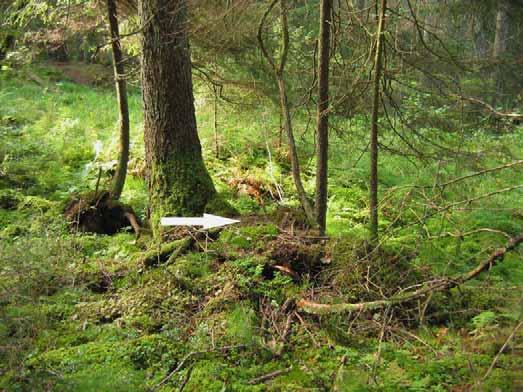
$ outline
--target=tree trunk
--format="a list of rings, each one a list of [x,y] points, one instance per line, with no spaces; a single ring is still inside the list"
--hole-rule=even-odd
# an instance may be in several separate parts
[[[216,191],[204,163],[196,124],[189,45],[186,29],[187,13],[186,0],[139,0],[139,11],[142,30],[142,82],[144,109],[144,137],[152,227],[156,232],[159,219],[163,216],[177,216],[198,215],[203,213],[208,202],[215,197]]]
[[[373,102],[371,123],[370,152],[370,233],[372,243],[378,243],[378,123],[380,92],[380,84],[382,72],[383,35],[385,24],[385,17],[387,2],[386,0],[381,0],[381,6],[378,23],[378,28],[376,41],[375,60],[375,65],[373,85]]]
[[[355,3],[355,7],[357,11],[361,11],[365,9],[366,7],[366,1],[364,0],[356,0]]]
[[[504,81],[503,68],[501,63],[507,50],[507,45],[510,27],[509,19],[510,9],[510,5],[509,0],[499,0],[496,18],[496,24],[495,39],[493,47],[493,57],[496,63],[495,66],[494,76],[496,89],[496,94],[493,102],[495,106],[504,93]]]
[[[498,3],[498,8],[496,18],[496,25],[495,40],[493,48],[493,55],[494,59],[499,59],[505,54],[507,47],[507,43],[509,32],[509,11],[510,5],[508,0],[500,0]]]
[[[488,35],[486,19],[481,9],[475,17],[473,35],[474,33],[474,43],[475,55],[478,60],[484,61],[488,58],[489,48]]]
[[[130,127],[126,80],[120,39],[116,5],[114,0],[107,0],[107,7],[110,33],[112,46],[115,83],[119,112],[119,153],[116,171],[112,179],[111,194],[113,198],[119,199],[124,187],[129,157],[129,151]]]
[[[327,199],[328,195],[328,126],[329,86],[330,39],[330,29],[332,21],[332,0],[322,0],[320,4],[320,34],[319,38],[318,93],[317,116],[316,151],[317,162],[316,175],[316,183],[315,206],[316,220],[319,227],[320,235],[324,235],[326,228]]]
[[[217,87],[213,85],[213,99],[214,97],[213,106],[213,124],[214,138],[215,158],[219,159],[220,153],[219,139],[218,126],[218,94]]]
[[[273,70],[278,86],[281,113],[283,117],[283,125],[288,139],[291,164],[291,170],[293,179],[300,202],[311,225],[315,225],[316,221],[314,211],[307,197],[301,178],[301,173],[298,154],[293,132],[289,105],[284,76],[285,67],[289,48],[289,36],[287,15],[286,4],[285,0],[280,0],[281,44],[281,52],[278,64],[271,56],[264,45],[262,36],[263,28],[266,19],[269,14],[278,1],[278,0],[273,0],[270,4],[263,16],[260,22],[257,35],[258,42],[263,55]]]
[[[314,211],[307,198],[306,193],[301,180],[301,172],[298,154],[293,132],[289,106],[284,79],[282,76],[278,80],[278,84],[281,110],[283,114],[283,123],[285,131],[287,135],[290,153],[291,167],[292,175],[300,202],[304,210],[308,220],[312,223],[315,222],[314,217]]]

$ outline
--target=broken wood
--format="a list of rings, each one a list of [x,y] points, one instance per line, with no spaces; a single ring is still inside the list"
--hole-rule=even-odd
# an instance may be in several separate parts
[[[251,379],[247,384],[254,385],[266,382],[271,380],[279,376],[287,373],[291,371],[293,366],[289,366],[291,367],[282,370],[278,370],[258,377]]]
[[[483,272],[489,270],[495,265],[503,260],[506,254],[516,249],[518,245],[523,242],[523,233],[515,237],[511,238],[505,247],[497,249],[486,259],[475,268],[465,273],[452,278],[444,277],[423,283],[419,289],[401,294],[396,295],[386,299],[366,302],[354,303],[324,304],[311,301],[306,299],[302,299],[297,302],[297,308],[307,313],[319,315],[357,311],[367,311],[374,310],[407,302],[424,296],[433,292],[447,290],[460,285],[470,280],[475,278]]]

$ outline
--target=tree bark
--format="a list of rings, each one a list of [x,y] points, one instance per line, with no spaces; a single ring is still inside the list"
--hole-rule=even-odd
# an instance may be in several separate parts
[[[271,56],[264,45],[262,34],[265,20],[276,4],[278,0],[273,0],[265,12],[260,22],[257,35],[258,42],[263,55],[273,70],[278,87],[280,107],[283,118],[283,126],[288,139],[292,175],[300,203],[304,210],[310,224],[315,225],[316,220],[314,211],[307,197],[301,178],[301,172],[298,154],[292,127],[292,122],[285,81],[284,73],[289,47],[289,36],[287,14],[286,4],[285,0],[279,0],[280,3],[281,43],[282,49],[278,64]]]
[[[213,85],[213,122],[214,140],[215,158],[219,159],[220,153],[219,137],[218,128],[218,98],[219,100],[218,94],[217,87]]]
[[[504,81],[503,68],[501,63],[507,50],[507,45],[510,27],[509,19],[510,11],[510,5],[509,0],[500,0],[498,3],[498,8],[496,18],[496,24],[495,39],[493,47],[493,57],[496,63],[495,68],[494,75],[496,90],[496,95],[494,99],[494,107],[504,92]]]
[[[142,82],[144,109],[144,130],[145,148],[152,227],[155,233],[161,216],[177,216],[198,215],[203,213],[207,204],[216,194],[215,188],[204,164],[196,123],[189,46],[186,29],[187,15],[186,0],[139,0],[139,12],[142,29]]]
[[[370,145],[370,193],[369,197],[370,205],[370,237],[372,243],[378,243],[378,147],[378,126],[379,114],[380,86],[382,71],[383,34],[385,25],[385,17],[387,2],[386,0],[381,0],[381,5],[378,23],[378,28],[376,41],[373,89],[373,102],[371,122]]]
[[[493,49],[493,55],[494,59],[499,59],[505,54],[507,47],[507,43],[509,32],[509,19],[510,5],[508,0],[500,0],[498,3],[498,8],[496,16],[496,24],[495,39]]]
[[[474,36],[474,43],[475,55],[477,59],[481,61],[485,61],[488,57],[489,49],[488,35],[486,19],[485,15],[482,15],[486,12],[480,10],[475,17],[474,22],[474,28],[473,32]]]
[[[321,237],[325,234],[326,226],[327,201],[328,193],[328,130],[329,82],[330,44],[330,38],[332,18],[332,0],[322,0],[320,3],[320,34],[319,38],[318,91],[317,118],[316,147],[316,182],[315,205],[316,220],[318,225]]]
[[[124,187],[126,176],[129,157],[130,128],[129,113],[127,90],[121,45],[116,5],[115,0],[107,0],[107,8],[113,56],[113,65],[115,82],[115,86],[118,103],[119,113],[119,153],[117,167],[112,180],[111,191],[112,198],[119,199]]]

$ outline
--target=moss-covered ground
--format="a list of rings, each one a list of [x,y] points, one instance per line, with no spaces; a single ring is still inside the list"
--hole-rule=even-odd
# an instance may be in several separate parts
[[[70,232],[61,214],[69,194],[94,189],[100,167],[103,183],[109,181],[117,147],[115,98],[111,88],[93,88],[67,81],[57,68],[45,64],[30,69],[49,85],[42,86],[27,79],[26,69],[0,71],[0,391],[374,391],[523,390],[523,330],[516,333],[485,378],[489,367],[522,316],[523,251],[515,252],[484,276],[450,292],[435,294],[428,299],[373,313],[313,316],[295,310],[293,300],[311,296],[318,300],[355,302],[383,298],[435,275],[451,275],[469,270],[509,237],[523,231],[523,194],[520,188],[484,197],[489,192],[521,185],[522,167],[516,166],[442,187],[433,186],[487,167],[495,167],[523,155],[523,128],[514,127],[502,134],[483,129],[458,133],[419,129],[438,137],[430,143],[415,135],[410,142],[426,154],[425,160],[394,153],[403,145],[395,136],[385,136],[380,164],[382,251],[369,257],[366,250],[368,156],[365,152],[366,119],[336,120],[346,134],[333,134],[327,242],[323,243],[305,237],[290,176],[286,148],[277,148],[278,116],[276,109],[240,109],[228,106],[220,107],[220,158],[213,156],[213,114],[202,87],[197,95],[198,120],[207,166],[221,197],[240,212],[242,223],[207,236],[193,233],[195,243],[175,259],[145,265],[143,255],[163,245],[146,236],[138,238],[130,231],[109,236]],[[131,90],[132,158],[123,198],[144,219],[148,208],[144,172],[140,92]],[[311,165],[304,159],[304,179],[308,191],[314,186]],[[299,142],[304,157],[313,151],[307,136]],[[306,123],[296,112],[297,130]],[[478,201],[462,202],[480,196]]]

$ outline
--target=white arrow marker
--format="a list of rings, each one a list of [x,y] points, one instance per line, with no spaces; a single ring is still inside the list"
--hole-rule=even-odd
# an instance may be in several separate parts
[[[208,214],[204,214],[203,217],[185,218],[187,217],[162,217],[160,223],[163,226],[201,226],[205,229],[208,229],[220,227],[240,222],[240,221],[219,216]]]

